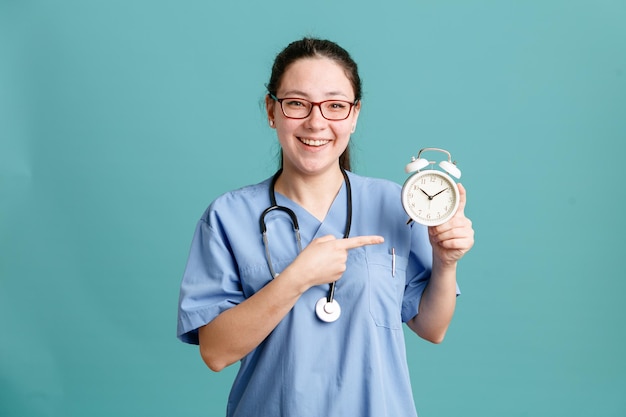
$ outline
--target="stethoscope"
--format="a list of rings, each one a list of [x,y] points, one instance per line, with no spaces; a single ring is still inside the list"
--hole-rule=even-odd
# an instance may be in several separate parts
[[[271,206],[264,210],[260,217],[260,225],[267,262],[273,279],[278,275],[273,268],[267,236],[267,230],[265,222],[265,218],[267,214],[273,211],[281,211],[287,214],[291,220],[298,248],[298,254],[302,251],[301,239],[299,230],[299,226],[296,214],[292,210],[287,207],[277,205],[275,194],[275,185],[278,178],[282,172],[280,168],[273,177],[270,185],[269,194]],[[342,312],[339,303],[334,298],[336,282],[329,283],[329,290],[327,296],[318,300],[315,307],[316,314],[321,321],[328,322],[333,322],[337,320]],[[345,170],[341,168],[346,186],[347,196],[347,218],[343,238],[347,238],[350,232],[352,215],[352,202],[350,181]]]

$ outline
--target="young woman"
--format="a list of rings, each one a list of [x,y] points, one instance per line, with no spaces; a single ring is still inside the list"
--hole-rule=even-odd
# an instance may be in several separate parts
[[[282,150],[281,169],[270,179],[220,196],[209,207],[198,223],[181,287],[177,336],[184,342],[200,345],[201,356],[210,369],[218,371],[240,360],[240,369],[230,393],[226,416],[326,416],[395,417],[416,415],[405,354],[403,322],[419,336],[436,344],[442,341],[453,315],[457,293],[456,276],[457,261],[474,245],[471,221],[464,216],[466,190],[459,184],[461,202],[456,216],[441,226],[427,228],[416,224],[407,225],[400,197],[401,186],[389,181],[363,177],[350,172],[349,143],[361,110],[361,84],[356,64],[344,49],[330,41],[306,38],[289,44],[275,59],[265,101],[269,126],[275,130]]]

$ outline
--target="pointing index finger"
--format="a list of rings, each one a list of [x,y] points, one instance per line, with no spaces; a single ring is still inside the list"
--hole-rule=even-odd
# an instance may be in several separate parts
[[[368,245],[372,245],[379,244],[384,242],[384,238],[381,236],[372,235],[368,236],[359,236],[342,239],[337,243],[343,248],[346,249],[352,249]]]

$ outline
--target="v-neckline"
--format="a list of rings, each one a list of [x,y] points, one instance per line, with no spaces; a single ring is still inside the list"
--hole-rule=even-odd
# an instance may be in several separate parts
[[[279,205],[285,206],[293,210],[298,218],[301,234],[304,240],[308,243],[315,238],[330,234],[338,238],[343,237],[347,220],[347,194],[346,183],[343,182],[328,211],[324,219],[320,220],[298,203],[277,191],[275,193],[278,206]]]

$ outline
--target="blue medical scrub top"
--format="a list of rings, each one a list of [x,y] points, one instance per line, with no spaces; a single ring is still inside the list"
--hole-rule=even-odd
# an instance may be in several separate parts
[[[407,216],[401,205],[400,186],[389,181],[364,177],[348,173],[352,189],[353,212],[350,236],[382,235],[385,243],[353,249],[349,253],[346,271],[336,286],[335,298],[341,305],[341,317],[333,323],[322,322],[315,314],[315,303],[328,292],[328,285],[314,287],[305,292],[287,315],[261,344],[242,360],[229,397],[227,412],[228,417],[251,416],[399,417],[416,416],[405,352],[405,344],[402,323],[416,316],[421,296],[430,276],[432,265],[432,251],[425,227],[416,224],[406,225]],[[265,255],[259,223],[260,215],[269,204],[269,180],[224,194],[213,202],[198,222],[181,286],[177,335],[185,343],[198,344],[197,329],[252,295],[272,279]],[[297,215],[304,247],[316,238],[330,234],[342,238],[348,213],[345,183],[322,223],[296,203],[277,193],[277,203],[293,210]],[[284,212],[274,211],[266,217],[267,233],[274,269],[279,273],[294,260],[298,252],[291,221]],[[396,253],[395,274],[392,274],[392,247]]]

